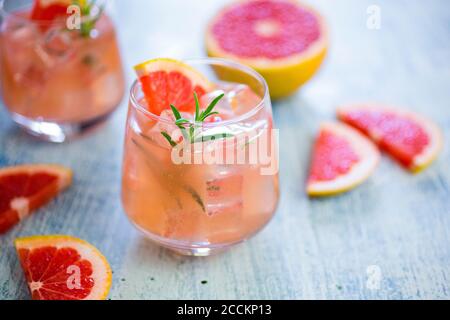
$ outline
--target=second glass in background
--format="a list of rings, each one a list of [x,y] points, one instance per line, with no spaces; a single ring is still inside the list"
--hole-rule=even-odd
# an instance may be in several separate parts
[[[69,16],[62,16],[51,21],[40,20],[40,16],[33,11],[33,1],[17,1],[5,0],[0,2],[0,12],[2,19],[0,38],[1,49],[0,54],[1,75],[0,81],[3,100],[14,121],[28,132],[45,140],[60,142],[77,135],[105,120],[120,103],[124,92],[124,74],[114,25],[104,5],[112,5],[111,1],[96,1],[97,5],[92,7],[88,16],[82,17],[81,29],[68,30],[66,22]]]

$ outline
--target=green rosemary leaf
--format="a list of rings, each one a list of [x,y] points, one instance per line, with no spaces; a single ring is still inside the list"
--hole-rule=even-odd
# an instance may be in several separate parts
[[[249,141],[247,141],[243,146],[242,144],[242,149],[246,150],[244,149],[246,149],[251,145],[255,143],[257,139],[253,139]]]
[[[176,119],[177,120],[183,119],[182,118],[182,117],[180,113],[177,108],[173,105],[171,103],[170,107]]]
[[[196,123],[199,119],[200,113],[200,105],[197,93],[194,90],[194,97],[196,110],[195,111],[195,121]]]
[[[178,110],[175,106],[171,104],[170,106],[173,113],[176,119],[175,123],[180,130],[185,140],[191,141],[189,140],[191,139],[186,131],[185,124],[190,122],[189,121],[189,120],[183,118]]]
[[[203,201],[199,194],[198,194],[196,190],[189,186],[184,186],[185,191],[187,191],[199,205],[204,213],[205,211],[206,213],[206,209]]]
[[[194,140],[195,128],[192,124],[190,127],[189,133],[190,135],[190,141],[192,144]]]
[[[216,134],[201,136],[194,140],[194,143],[200,142],[204,142],[217,140],[229,138],[234,136],[233,134],[227,133],[219,133],[221,134]]]
[[[200,121],[204,121],[212,111],[213,109],[217,104],[225,95],[226,94],[222,94],[218,96],[210,103],[210,105],[206,108],[205,112],[204,110],[200,116]]]
[[[170,135],[166,132],[162,131],[161,133],[167,140],[172,147],[174,147],[178,144],[177,143],[173,141]]]
[[[95,65],[97,58],[90,54],[86,54],[82,59],[82,63],[86,65],[87,66],[91,67]]]
[[[190,122],[189,120],[182,118],[177,120],[176,121],[175,123],[177,126],[182,125]]]
[[[219,112],[212,112],[207,115],[205,115],[202,121],[206,120],[208,117],[219,114]]]

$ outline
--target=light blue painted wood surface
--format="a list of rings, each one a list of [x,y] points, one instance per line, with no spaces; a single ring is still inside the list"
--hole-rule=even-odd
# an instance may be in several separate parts
[[[27,235],[60,233],[73,235],[90,241],[106,255],[115,273],[110,299],[290,299],[294,298],[333,299],[411,299],[450,299],[450,158],[448,143],[437,162],[421,175],[411,176],[385,156],[375,175],[359,189],[339,197],[320,200],[309,200],[304,193],[311,143],[318,124],[322,119],[330,119],[337,104],[355,101],[377,100],[406,106],[436,120],[443,129],[447,142],[450,129],[450,9],[448,1],[398,1],[320,0],[313,3],[327,18],[330,27],[331,47],[329,56],[319,75],[298,94],[275,104],[275,119],[281,131],[281,201],[276,217],[265,230],[248,242],[221,255],[208,258],[184,258],[176,256],[143,239],[125,219],[119,197],[122,144],[127,103],[125,98],[121,108],[106,125],[91,135],[69,144],[55,145],[36,141],[22,133],[11,123],[3,107],[0,112],[0,166],[38,162],[56,162],[72,167],[75,172],[74,185],[70,190],[5,236],[0,237],[0,299],[25,299],[29,296],[12,244],[14,238]],[[132,64],[151,57],[166,56],[183,58],[203,56],[202,33],[209,17],[226,1],[178,0],[165,1],[119,0],[116,5],[124,60],[129,82],[133,79]],[[367,7],[373,3],[382,9],[381,30],[370,30],[366,28]],[[372,270],[380,272],[378,289],[376,276],[370,276]]]

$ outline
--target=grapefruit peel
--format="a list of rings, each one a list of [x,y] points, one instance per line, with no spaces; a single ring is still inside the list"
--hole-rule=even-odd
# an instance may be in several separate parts
[[[347,125],[338,123],[323,123],[320,128],[320,132],[328,132],[332,134],[345,139],[348,143],[352,150],[358,156],[358,161],[353,164],[347,173],[338,175],[334,179],[321,181],[309,180],[307,186],[307,192],[309,196],[314,197],[327,196],[339,194],[350,190],[361,184],[370,177],[379,163],[380,153],[374,144],[364,136],[356,130]]]

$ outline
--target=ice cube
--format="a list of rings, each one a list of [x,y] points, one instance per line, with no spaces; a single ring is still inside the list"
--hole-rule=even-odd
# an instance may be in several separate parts
[[[66,63],[74,53],[75,47],[73,33],[64,30],[59,28],[52,28],[43,36],[41,41],[38,41],[35,47],[35,52],[43,64],[48,68],[52,68],[63,63]]]
[[[15,43],[19,45],[22,45],[34,42],[37,38],[39,34],[38,29],[34,25],[30,24],[16,24],[13,26],[10,25],[7,31],[9,32],[4,33],[5,40],[9,43]]]
[[[27,69],[23,70],[22,72],[18,72],[14,75],[14,79],[18,82],[27,87],[33,95],[40,94],[43,87],[48,78],[49,74],[45,68],[40,67],[34,64],[30,64]]]
[[[163,110],[160,116],[161,121],[156,122],[154,126],[145,134],[157,143],[163,146],[170,147],[170,143],[168,141],[160,132],[164,132],[168,134],[175,143],[181,143],[183,140],[183,135],[180,129],[175,123],[175,118],[171,110]],[[189,120],[193,118],[191,114],[183,112],[181,112],[182,117]]]
[[[212,100],[221,94],[225,94],[224,98],[216,105],[215,110],[220,114],[216,116],[212,116],[208,122],[216,122],[230,119],[236,116],[244,114],[257,106],[261,99],[250,87],[244,84],[223,82],[218,85],[218,89],[202,96],[201,103],[202,108],[206,108]]]
[[[8,32],[4,32],[3,40],[8,67],[14,74],[16,79],[26,78],[26,73],[27,71],[33,63],[34,57],[34,51],[33,53],[34,44],[39,35],[38,30],[32,25],[24,24],[22,25],[15,25],[14,28],[10,27]]]
[[[33,90],[39,91],[50,75],[54,67],[66,62],[73,51],[73,47],[70,33],[57,29],[51,29],[46,34],[42,34],[34,24],[22,24],[9,29],[12,30],[5,34],[4,42],[6,50],[6,56],[10,70],[13,72],[15,80]]]
[[[206,181],[204,199],[208,230],[208,241],[213,243],[218,242],[223,242],[234,241],[239,238],[244,226],[243,215],[244,206],[243,195],[243,185],[244,179],[242,173],[235,165],[230,166],[222,165],[212,166]]]
[[[234,215],[238,218],[240,218],[240,214],[242,210],[243,206],[243,202],[241,201],[233,201],[235,202],[219,203],[208,204],[206,207],[207,213],[209,216],[226,215]]]
[[[242,194],[243,190],[243,175],[239,172],[231,169],[231,166],[219,165],[213,167],[213,174],[211,174],[206,181],[206,185],[205,206],[207,214],[210,216],[221,214],[228,214],[239,215],[243,206]]]
[[[248,87],[247,85],[239,83],[225,82],[221,82],[218,84],[218,88],[227,94],[229,98],[232,98]]]
[[[213,110],[220,113],[218,115],[214,115],[206,119],[206,122],[218,122],[230,119],[234,116],[234,112],[231,105],[226,91],[219,89],[221,90],[215,90],[204,95],[200,98],[200,103],[202,110],[206,109],[215,98],[222,94],[226,94],[217,104]]]
[[[236,115],[241,115],[246,113],[250,111],[258,105],[262,101],[261,97],[256,94],[248,85],[239,84],[229,88],[231,89],[227,94],[229,102],[233,110]]]

